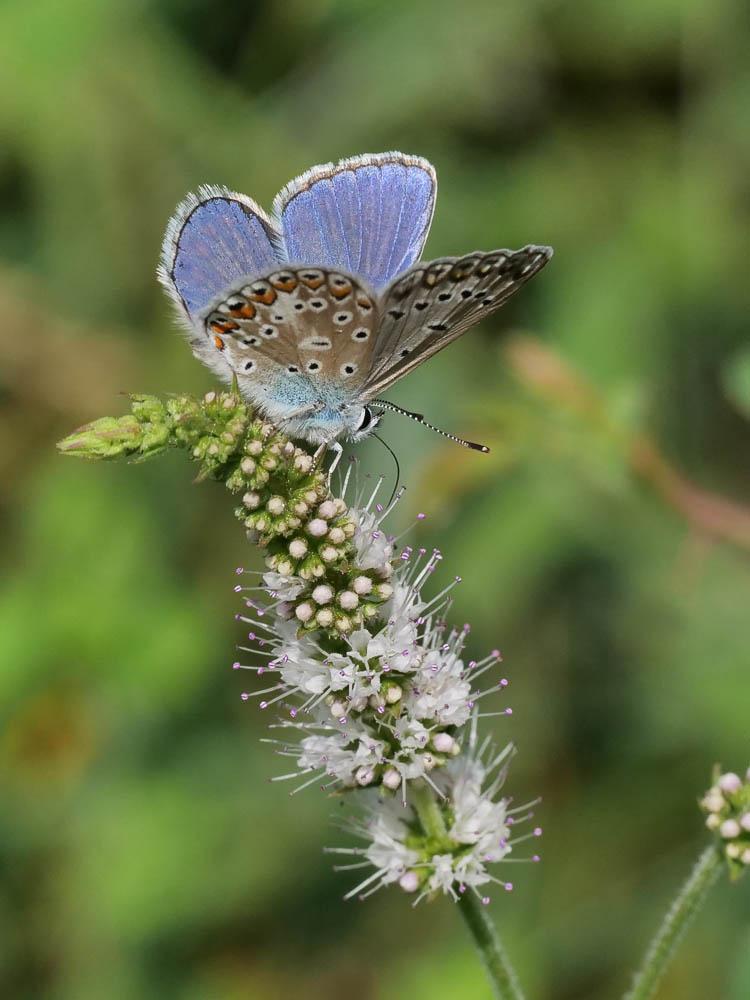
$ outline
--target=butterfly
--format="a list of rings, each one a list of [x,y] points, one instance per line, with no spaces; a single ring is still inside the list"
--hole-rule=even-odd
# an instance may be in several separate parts
[[[204,185],[184,199],[168,223],[157,276],[176,306],[195,356],[226,382],[236,378],[242,394],[275,425],[291,436],[341,452],[340,438],[357,441],[373,432],[385,410],[403,413],[466,446],[489,450],[435,428],[420,416],[377,397],[406,375],[500,307],[552,257],[551,247],[531,245],[515,251],[500,249],[420,262],[433,216],[437,185],[434,167],[422,157],[390,152],[354,157],[312,168],[286,185],[275,198],[270,216],[250,198],[220,186]]]

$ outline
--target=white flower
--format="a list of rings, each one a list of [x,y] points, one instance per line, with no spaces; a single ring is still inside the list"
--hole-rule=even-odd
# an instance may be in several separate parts
[[[427,653],[416,674],[408,699],[409,711],[415,717],[421,719],[429,719],[446,726],[462,726],[468,719],[471,711],[470,704],[471,684],[464,678],[464,663],[451,651],[444,654],[434,649]]]
[[[409,831],[405,826],[401,817],[392,809],[382,809],[375,816],[368,830],[371,842],[366,851],[366,857],[374,867],[380,871],[383,884],[388,884],[400,879],[408,869],[417,864],[419,860],[418,853],[404,844]]]
[[[396,882],[408,893],[417,892],[416,903],[430,893],[442,892],[456,899],[468,889],[479,894],[479,887],[492,882],[509,891],[513,884],[501,880],[491,873],[488,866],[504,860],[521,841],[541,835],[540,827],[520,836],[512,836],[515,824],[531,818],[530,805],[510,809],[508,799],[494,797],[504,780],[506,768],[513,751],[511,744],[485,762],[475,751],[475,734],[471,732],[469,754],[450,762],[435,781],[435,790],[444,797],[434,799],[431,808],[439,810],[445,832],[439,835],[423,826],[424,796],[433,794],[426,787],[416,790],[406,809],[398,799],[391,798],[372,806],[364,822],[356,825],[355,831],[368,840],[366,848],[341,848],[341,853],[361,855],[376,869],[349,892],[346,898]],[[539,861],[538,854],[533,856],[522,860]],[[436,835],[439,849],[434,848]],[[515,818],[520,811],[526,814]]]
[[[363,767],[377,767],[384,759],[385,745],[380,741],[372,738],[365,728],[354,725],[348,725],[332,735],[317,735],[305,737],[300,744],[301,751],[298,761],[301,773],[307,771],[321,771],[350,787],[357,784],[356,772]]]
[[[355,548],[357,565],[363,570],[377,570],[389,572],[391,559],[393,558],[393,546],[380,526],[380,517],[376,513],[363,509],[350,508],[349,513],[355,525],[356,530],[352,540]]]
[[[266,587],[270,594],[274,595],[283,601],[292,601],[305,589],[305,583],[300,577],[294,576],[285,576],[273,571],[268,571],[263,576],[263,580]]]

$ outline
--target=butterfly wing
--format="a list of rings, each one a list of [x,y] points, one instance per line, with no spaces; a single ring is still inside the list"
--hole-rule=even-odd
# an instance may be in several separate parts
[[[288,184],[275,199],[274,210],[282,235],[286,260],[337,269],[361,276],[373,288],[382,289],[389,281],[412,265],[420,256],[431,224],[436,194],[436,178],[434,168],[423,158],[392,152],[360,156],[312,168]]]
[[[226,366],[210,352],[205,351],[205,338],[195,335],[195,326],[201,314],[219,294],[240,280],[268,271],[278,264],[277,247],[281,238],[270,218],[251,199],[222,187],[205,185],[183,201],[170,221],[163,241],[158,278],[176,305],[180,316],[190,333],[195,355],[220,375],[226,375]]]
[[[320,403],[333,407],[356,400],[370,368],[377,317],[376,295],[357,278],[336,270],[299,265],[280,268],[234,288],[206,311],[202,321],[205,348],[237,375],[243,393],[272,419],[281,420]]]
[[[382,296],[379,322],[370,373],[363,388],[364,399],[372,399],[457,338],[485,317],[496,311],[549,261],[553,249],[542,246],[528,246],[518,251],[497,250],[486,253],[477,252],[458,258],[450,257],[417,264],[390,284]]]

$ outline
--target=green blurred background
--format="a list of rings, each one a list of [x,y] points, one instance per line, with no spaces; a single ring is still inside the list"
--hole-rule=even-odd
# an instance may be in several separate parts
[[[481,1000],[489,992],[457,915],[445,900],[413,910],[397,890],[345,905],[346,876],[333,874],[320,849],[342,837],[330,824],[336,805],[313,788],[293,799],[266,778],[284,767],[259,740],[267,720],[238,698],[244,681],[229,670],[235,642],[233,567],[255,563],[221,486],[191,484],[193,471],[179,454],[134,467],[87,465],[58,457],[53,442],[87,419],[125,411],[127,391],[204,391],[213,385],[177,332],[153,275],[162,231],[179,198],[205,180],[227,184],[269,204],[280,185],[312,164],[365,151],[400,149],[429,157],[437,166],[441,190],[427,256],[539,242],[555,245],[554,262],[508,308],[398,386],[390,398],[494,447],[490,458],[465,453],[394,417],[384,422],[385,436],[399,451],[408,492],[399,517],[429,511],[418,541],[444,548],[448,570],[464,575],[453,615],[473,622],[472,653],[502,644],[515,712],[511,720],[495,720],[496,738],[520,745],[509,791],[543,795],[543,865],[513,869],[516,890],[491,905],[531,998],[591,1000],[619,995],[665,904],[706,839],[695,803],[716,760],[737,770],[750,763],[750,363],[748,265],[750,210],[750,8],[742,1],[412,2],[145,0],[5,0],[0,8],[0,314],[0,504],[5,530],[0,617],[0,989],[4,997],[56,1000],[273,1000],[301,995],[329,1000]],[[664,1000],[750,998],[750,883],[716,890],[661,992]],[[392,460],[376,441],[360,449],[367,467],[393,475]]]

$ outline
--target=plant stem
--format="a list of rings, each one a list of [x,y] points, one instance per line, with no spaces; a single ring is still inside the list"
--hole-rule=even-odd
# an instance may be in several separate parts
[[[457,905],[462,914],[477,947],[493,988],[494,996],[500,1000],[523,1000],[523,995],[517,977],[501,944],[496,928],[491,920],[485,907],[473,892],[467,891],[461,896]]]
[[[689,877],[673,902],[648,948],[641,966],[634,978],[630,991],[625,995],[624,1000],[648,1000],[655,995],[656,990],[688,926],[701,907],[720,872],[724,861],[717,845],[711,844],[699,857]]]
[[[494,996],[499,1000],[523,1000],[523,995],[515,973],[500,942],[497,931],[484,906],[474,891],[467,890],[460,898],[457,905],[470,931],[493,988]],[[411,800],[425,834],[440,842],[448,837],[443,813],[431,788],[424,782],[415,782]]]

